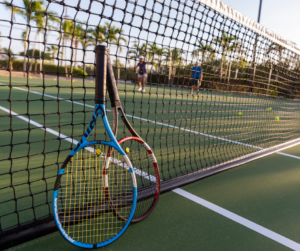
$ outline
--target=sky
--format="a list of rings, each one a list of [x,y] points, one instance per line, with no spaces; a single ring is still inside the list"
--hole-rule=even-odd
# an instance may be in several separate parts
[[[300,18],[300,0],[263,0],[261,18],[261,24],[266,27],[288,40],[296,43],[300,48],[300,34],[299,30]],[[223,2],[247,16],[257,21],[259,5],[260,0],[223,0]]]
[[[278,34],[284,38],[295,43],[300,47],[300,36],[298,24],[300,23],[300,16],[299,12],[300,8],[300,0],[263,0],[261,19],[261,24]],[[22,41],[20,41],[20,34],[25,28],[24,24],[26,23],[24,19],[18,15],[15,16],[12,32],[13,33],[9,34],[11,25],[8,21],[11,21],[11,13],[7,10],[3,4],[3,0],[0,0],[0,10],[1,14],[0,21],[0,29],[2,37],[0,43],[2,47],[8,47],[11,41],[11,48],[14,54],[24,51]],[[223,2],[244,14],[254,20],[257,20],[258,10],[260,0],[223,0]],[[74,8],[68,8],[68,16],[73,19],[74,18],[85,21],[89,24],[95,25],[99,24],[99,15],[103,11],[101,3],[105,0],[100,0],[98,3],[94,1],[91,10],[95,14],[90,16],[86,12],[81,12],[75,17],[76,12]],[[140,35],[137,28],[134,32],[134,28],[128,29],[124,28],[124,32],[131,35],[135,33],[137,37],[151,40],[151,37],[145,33]],[[79,60],[92,63],[94,60],[94,55],[91,47],[91,51],[86,54],[85,58],[83,58],[83,54],[79,53]],[[47,43],[57,44],[59,32],[51,32],[48,37]],[[62,6],[51,2],[51,6],[50,10],[54,11],[59,15],[64,15]],[[88,9],[90,1],[88,0],[83,0],[79,2],[81,8]],[[106,0],[108,4],[112,5],[116,1],[121,6],[125,4],[125,0]],[[74,7],[78,4],[79,0],[64,0],[65,3]],[[29,38],[31,41],[35,40],[36,29],[33,27]],[[110,6],[106,6],[105,11],[106,16],[110,16],[113,11]],[[152,0],[134,0],[139,2],[141,5],[152,2]],[[114,17],[118,22],[122,20],[122,15],[115,14]],[[22,0],[14,0],[12,4],[21,6]],[[15,39],[10,40],[4,36],[10,36]],[[164,0],[166,4],[168,2],[172,0]],[[35,44],[37,50],[38,48],[39,44]],[[176,46],[181,47],[177,42]],[[70,52],[67,53],[70,59]],[[159,0],[157,2],[162,2],[163,0]],[[136,17],[136,21],[138,21],[138,17]],[[31,42],[31,49],[33,45]]]

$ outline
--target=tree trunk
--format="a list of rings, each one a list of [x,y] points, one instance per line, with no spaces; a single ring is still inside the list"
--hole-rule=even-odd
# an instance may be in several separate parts
[[[72,40],[72,45],[71,46],[72,50],[71,55],[71,59],[70,72],[72,78],[73,68],[73,63],[74,55],[73,50],[74,44],[74,40]]]
[[[78,47],[78,42],[79,44],[78,40],[76,40],[75,45],[75,61],[74,66],[76,69],[77,65],[77,53],[78,55],[77,51]]]
[[[24,75],[22,76],[26,77],[26,60],[27,46],[26,42],[28,35],[28,31],[29,27],[28,29],[27,27],[26,34],[24,42],[24,54],[23,69]]]
[[[67,54],[63,52],[66,52],[64,51],[65,49],[65,38],[63,38],[63,46],[61,47],[63,47],[62,51],[63,51],[62,59],[64,59],[64,55],[65,57],[67,56],[63,54]],[[65,73],[66,79],[68,79],[68,75],[67,64],[65,61]]]
[[[39,43],[40,41],[39,46],[39,62],[40,74],[41,79],[42,77],[42,66],[41,51],[41,40],[40,31],[39,33]]]
[[[220,69],[220,80],[222,80],[223,72],[223,58],[224,56],[222,52],[221,62]]]
[[[36,43],[34,42],[34,46],[32,51],[31,60],[29,68],[29,75],[31,73],[32,69],[33,60],[35,60],[34,57]],[[37,32],[35,37],[35,41],[37,40],[38,32]]]

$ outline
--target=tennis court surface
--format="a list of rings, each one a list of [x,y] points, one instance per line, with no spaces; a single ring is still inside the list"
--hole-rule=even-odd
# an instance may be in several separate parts
[[[18,1],[1,2],[0,66],[0,250],[79,250],[82,245],[93,247],[109,244],[103,249],[116,250],[300,250],[300,221],[298,193],[300,186],[300,48],[294,43],[269,30],[218,0],[137,0],[51,1]],[[145,146],[143,154],[130,142],[116,143],[129,136]],[[148,216],[139,223],[131,222],[143,216]],[[121,114],[116,127],[116,110]],[[85,153],[78,158],[77,149]],[[118,92],[120,103],[114,99]],[[142,206],[144,201],[148,201],[149,206]],[[116,158],[110,154],[122,153]],[[105,123],[106,115],[111,128]],[[159,195],[158,204],[153,203]]]
[[[225,172],[223,172],[161,195],[158,205],[151,215],[142,222],[130,225],[124,236],[112,244],[104,248],[104,250],[197,250],[201,249],[208,250],[299,250],[300,243],[298,226],[300,219],[298,211],[299,205],[298,194],[299,188],[299,159],[289,156],[274,154],[267,157],[260,159]],[[7,250],[82,250],[67,243],[59,233],[55,232],[12,248]],[[282,152],[300,158],[298,145]],[[181,193],[185,192],[184,197],[176,193]],[[194,202],[195,198],[200,203]]]

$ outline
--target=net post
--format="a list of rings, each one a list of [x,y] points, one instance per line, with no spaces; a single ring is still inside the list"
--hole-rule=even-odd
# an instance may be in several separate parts
[[[267,97],[269,94],[269,88],[271,80],[272,72],[272,64],[269,72],[268,84],[267,87]]]

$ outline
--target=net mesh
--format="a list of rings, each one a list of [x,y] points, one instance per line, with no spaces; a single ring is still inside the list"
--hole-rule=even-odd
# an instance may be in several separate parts
[[[300,134],[299,93],[300,62],[297,47],[283,44],[282,39],[272,39],[196,0],[148,0],[48,1],[32,1],[8,1],[0,3],[2,13],[0,21],[1,30],[0,109],[0,235],[19,230],[26,224],[36,224],[52,219],[52,193],[57,173],[62,163],[84,132],[92,116],[94,107],[95,45],[102,44],[109,47],[123,107],[131,124],[154,151],[161,171],[162,183],[253,153],[298,138]],[[145,92],[140,91],[136,68],[141,54],[145,58],[147,74]],[[89,139],[107,139],[103,127],[99,122]],[[118,138],[129,136],[126,128],[120,122]],[[108,112],[108,118],[112,122],[112,114]]]

